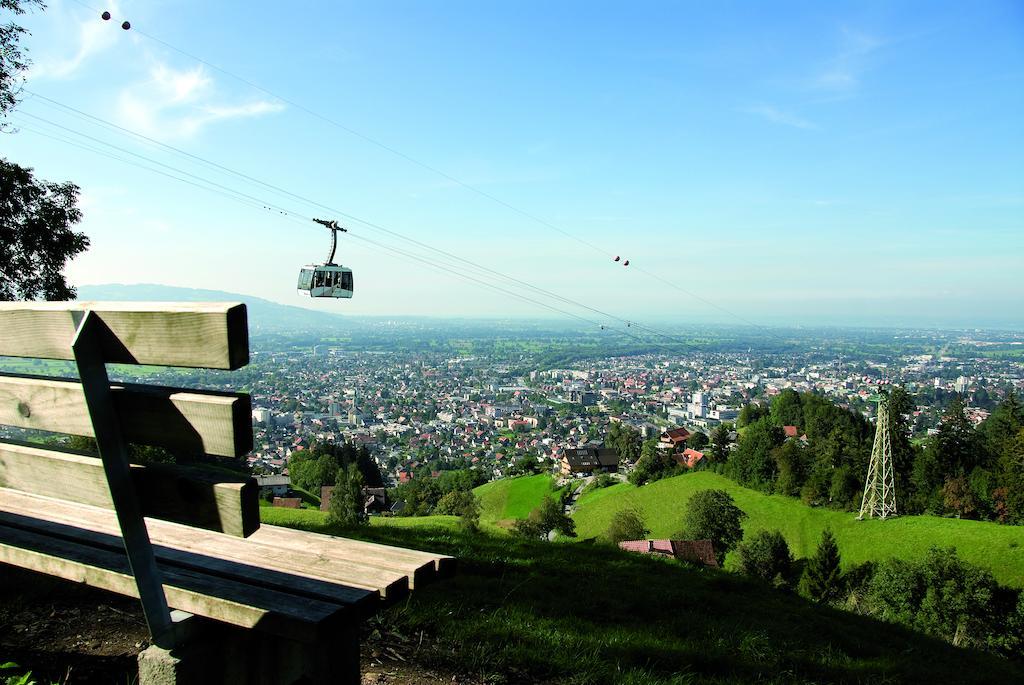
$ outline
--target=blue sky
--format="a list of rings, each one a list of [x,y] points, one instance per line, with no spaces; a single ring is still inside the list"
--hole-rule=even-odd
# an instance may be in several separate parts
[[[26,87],[36,93],[585,304],[628,319],[715,322],[1024,326],[1024,7],[1019,2],[921,3],[275,2],[127,2],[51,0],[47,11],[24,18],[33,65]],[[282,302],[353,313],[531,317],[553,313],[354,239],[342,240],[341,261],[356,271],[357,295],[351,301],[310,303],[293,291],[299,265],[324,259],[327,232],[39,135],[40,131],[99,148],[79,132],[283,206],[304,217],[330,214],[102,128],[30,95],[13,117],[23,130],[0,140],[3,154],[53,180],[72,180],[81,185],[91,250],[70,264],[74,283],[153,282],[243,292]],[[150,36],[264,87],[288,103],[189,58]],[[399,246],[400,240],[354,221],[352,234]],[[535,221],[458,184],[453,177],[541,220]],[[368,141],[367,137],[446,174],[440,175]],[[596,321],[594,312],[550,302]],[[614,253],[632,260],[628,269],[611,262]]]

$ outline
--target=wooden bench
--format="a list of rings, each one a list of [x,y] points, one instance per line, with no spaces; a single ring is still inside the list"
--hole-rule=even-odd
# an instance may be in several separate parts
[[[260,524],[258,494],[254,478],[230,477],[189,466],[128,464],[128,445],[155,446],[180,454],[241,457],[253,447],[249,395],[110,382],[106,363],[237,370],[249,362],[246,306],[228,303],[0,303],[0,355],[75,361],[79,379],[0,374],[0,425],[94,438],[99,457],[50,445],[0,440],[0,562],[140,598],[154,644],[140,656],[140,683],[355,683],[359,681],[358,623],[386,603],[405,597],[410,589],[454,572],[454,560],[449,557]]]

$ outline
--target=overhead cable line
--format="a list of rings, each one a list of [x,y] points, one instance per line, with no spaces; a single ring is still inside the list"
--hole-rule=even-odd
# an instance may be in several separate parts
[[[135,157],[188,176],[196,180],[190,180],[159,169],[65,137],[44,132],[21,123],[22,130],[116,160],[219,195],[242,204],[250,208],[277,211],[287,219],[306,227],[313,217],[305,217],[297,212],[269,205],[264,200],[226,187],[203,178],[111,144],[24,112],[18,112],[17,115],[26,115],[66,131],[131,155]],[[607,325],[512,291],[490,282],[476,278],[465,273],[390,245],[352,233],[351,237],[410,260],[415,261],[519,300],[531,303],[603,330],[614,328]],[[653,345],[676,352],[664,344],[646,340],[625,330],[617,331],[643,345]]]
[[[328,211],[385,233],[463,264],[484,273],[501,278],[539,294],[619,322],[628,327],[636,327],[652,335],[665,338],[679,345],[679,340],[674,336],[638,322],[621,317],[540,287],[529,282],[483,265],[383,226],[295,193],[274,184],[270,183],[118,125],[38,93],[33,93],[39,100],[62,109],[78,117],[112,129],[121,134],[150,143],[239,178],[247,183],[256,184],[279,194]],[[84,134],[79,134],[135,156],[139,155]],[[49,123],[65,130],[72,130],[38,116],[25,113],[29,116]],[[206,181],[232,192],[240,192],[210,181]],[[284,213],[290,212],[272,204],[272,208]],[[159,162],[153,163],[172,168]],[[681,343],[688,346],[688,342]]]
[[[233,193],[255,202],[264,202],[258,198],[237,190],[172,166],[137,153],[95,137],[70,128],[36,115],[19,110],[20,116],[26,116],[54,127],[118,151],[185,175],[203,182],[227,192]],[[270,203],[264,203],[269,208],[286,215],[298,213]]]
[[[135,26],[134,32],[150,40],[294,108],[445,179],[465,189],[489,200],[544,227],[555,231],[585,246],[606,258],[611,257],[613,253],[555,224],[460,179],[451,174],[346,125],[333,118],[304,105],[297,101],[279,94],[255,82],[168,42]],[[752,321],[644,267],[633,264],[633,268],[649,277],[748,325],[757,328],[774,337],[782,339],[767,327]],[[100,11],[81,0],[72,0],[77,4],[95,12]]]
[[[191,186],[217,194],[255,209],[264,210],[268,208],[258,201],[249,200],[237,195],[181,177],[130,159],[125,158],[105,150],[98,148],[55,134],[38,130],[19,122],[19,130],[24,131],[59,142],[151,172]]]

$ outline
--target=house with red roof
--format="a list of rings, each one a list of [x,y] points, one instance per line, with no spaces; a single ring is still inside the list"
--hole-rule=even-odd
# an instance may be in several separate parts
[[[693,469],[705,456],[703,452],[690,448],[686,448],[680,453],[673,454],[673,458],[676,462],[676,463],[689,469]]]
[[[679,560],[695,563],[714,568],[718,568],[719,564],[710,540],[666,540],[636,540],[619,542],[620,549],[631,552],[675,558]]]

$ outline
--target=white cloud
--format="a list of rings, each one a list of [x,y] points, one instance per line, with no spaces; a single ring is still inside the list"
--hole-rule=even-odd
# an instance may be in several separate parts
[[[66,51],[62,54],[57,51],[37,57],[26,75],[29,80],[41,78],[64,79],[71,77],[91,58],[113,47],[122,36],[123,31],[115,21],[102,21],[90,11],[88,17],[77,22],[64,40],[54,41],[56,45],[72,45],[74,50],[70,54]],[[116,2],[108,2],[105,7],[116,17],[120,15],[120,10]],[[69,14],[61,18],[61,23],[68,26],[73,20]]]
[[[811,77],[811,88],[837,93],[849,93],[859,86],[864,73],[870,67],[871,55],[884,45],[885,41],[867,33],[847,28],[842,28],[839,48],[836,55],[827,61],[817,74]]]
[[[189,70],[176,70],[165,64],[158,64],[150,70],[149,79],[123,90],[118,98],[117,117],[123,125],[136,131],[164,139],[194,137],[210,124],[234,119],[251,118],[284,110],[283,103],[265,100],[256,100],[234,103],[215,102],[217,95],[213,79],[201,65]]]
[[[817,125],[797,115],[782,110],[772,105],[763,104],[743,109],[745,112],[757,115],[773,123],[803,129],[818,129]]]

